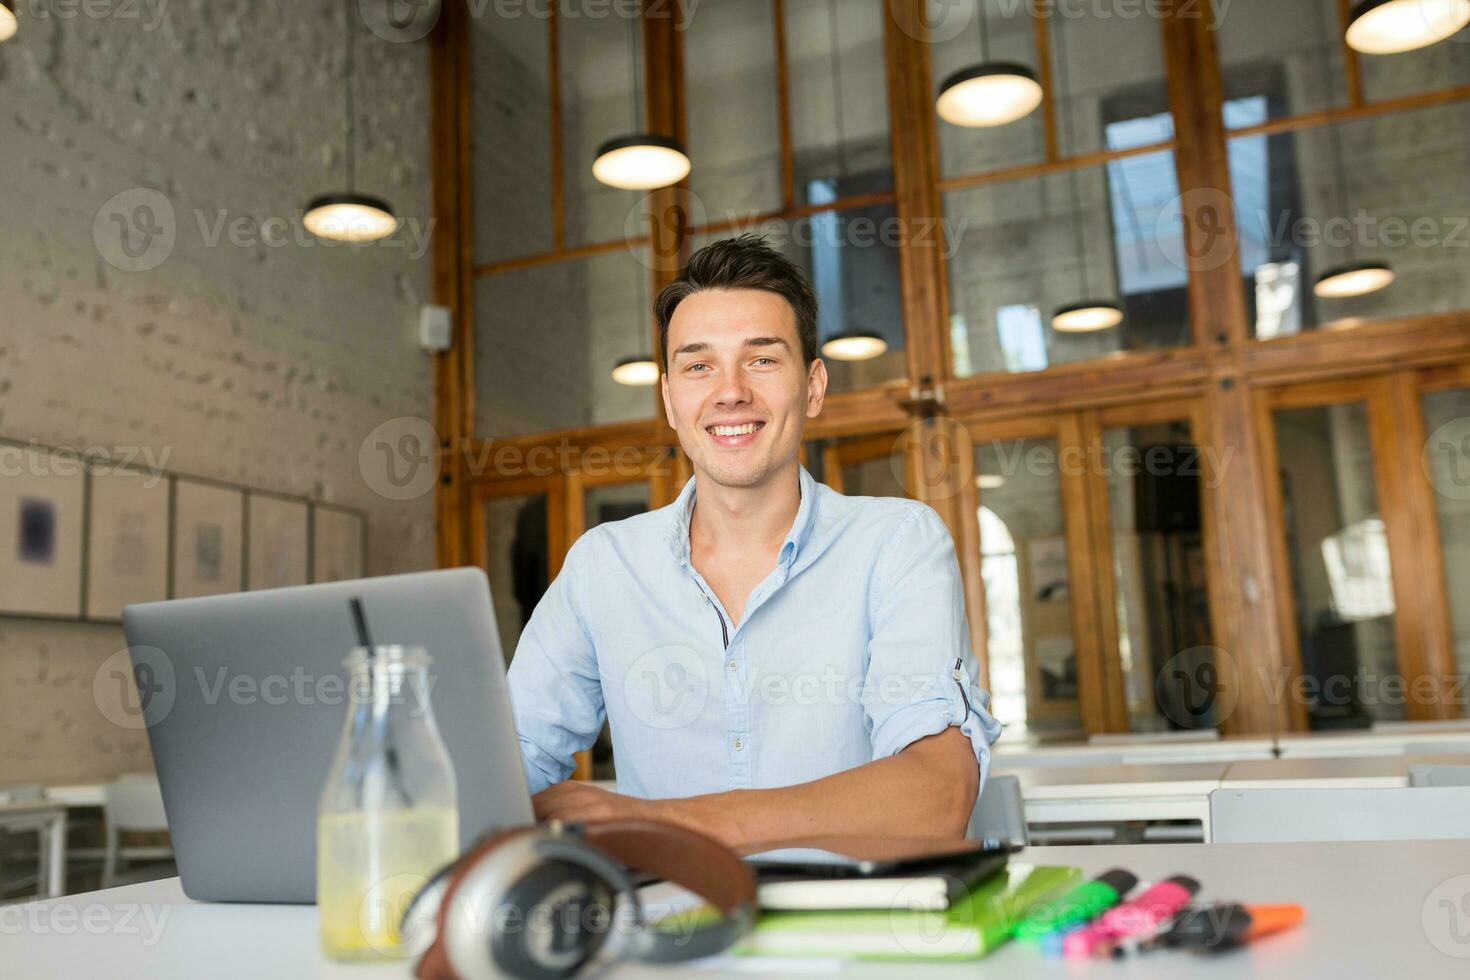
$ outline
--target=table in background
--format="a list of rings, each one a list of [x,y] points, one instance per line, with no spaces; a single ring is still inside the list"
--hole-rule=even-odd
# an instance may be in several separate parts
[[[42,896],[48,898],[58,897],[65,893],[67,807],[63,804],[43,798],[0,803],[0,829],[13,832],[36,831],[39,842],[39,886]]]
[[[1470,956],[1470,850],[1463,841],[1391,842],[1271,845],[1145,845],[1029,848],[1017,857],[1018,862],[1079,865],[1090,876],[1121,866],[1150,881],[1184,872],[1202,881],[1201,901],[1300,902],[1308,914],[1302,926],[1217,958],[1158,952],[1126,961],[1093,961],[1084,965],[1042,958],[1035,948],[1010,944],[983,960],[942,964],[839,964],[832,962],[722,958],[676,968],[623,964],[609,973],[610,980],[839,973],[855,978],[968,978],[999,975],[1011,980],[1044,977],[1214,978],[1278,977],[1304,980],[1352,977],[1462,977]],[[184,898],[176,878],[0,910],[0,958],[7,980],[104,976],[117,980],[236,980],[319,978],[370,980],[410,977],[409,964],[341,965],[322,960],[317,945],[317,914],[312,906],[199,904]]]
[[[995,772],[1017,777],[1020,782],[1028,825],[1048,823],[1087,825],[1133,821],[1199,820],[1205,842],[1210,839],[1209,793],[1219,788],[1229,766],[1225,762],[1136,765],[1112,765],[1005,769],[999,760]]]
[[[1470,755],[1434,755],[1401,754],[1389,756],[1376,755],[1357,757],[1332,756],[1284,757],[1278,759],[1237,762],[1230,765],[1221,784],[1222,789],[1279,788],[1365,789],[1374,788],[1401,788],[1409,785],[1409,768],[1415,765],[1470,765]]]

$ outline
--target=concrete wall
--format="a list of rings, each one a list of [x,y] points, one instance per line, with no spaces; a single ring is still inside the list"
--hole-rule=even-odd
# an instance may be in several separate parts
[[[429,289],[428,54],[423,43],[389,43],[356,24],[358,187],[389,199],[411,230],[373,247],[324,247],[300,229],[300,209],[310,196],[343,186],[343,5],[264,0],[202,0],[87,6],[97,17],[38,1],[23,8],[20,34],[0,48],[0,175],[0,437],[79,447],[145,447],[164,468],[359,507],[368,514],[370,574],[432,566],[432,498],[393,502],[374,493],[358,469],[358,450],[368,432],[385,419],[429,412],[428,364],[415,344],[414,318]],[[144,736],[109,724],[92,693],[99,663],[126,644],[118,627],[0,619],[0,782],[93,780],[151,766]],[[173,215],[154,209],[175,236],[171,250],[134,238],[146,271],[121,269],[112,214],[131,222],[145,191],[161,193]],[[253,233],[274,217],[270,245]],[[245,220],[214,238],[221,221]]]

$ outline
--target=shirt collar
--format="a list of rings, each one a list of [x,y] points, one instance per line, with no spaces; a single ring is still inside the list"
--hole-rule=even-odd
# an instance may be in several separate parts
[[[804,466],[798,466],[798,476],[800,499],[799,508],[792,525],[778,553],[778,564],[790,565],[809,537],[815,522],[816,500],[816,484]],[[690,556],[689,532],[694,507],[696,477],[690,477],[671,507],[672,515],[669,538],[670,547],[678,560],[688,563]]]

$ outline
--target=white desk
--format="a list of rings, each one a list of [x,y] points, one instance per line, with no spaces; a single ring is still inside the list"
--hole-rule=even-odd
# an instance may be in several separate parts
[[[1284,757],[1279,759],[1237,762],[1230,765],[1220,787],[1227,789],[1268,788],[1289,788],[1356,789],[1404,787],[1408,785],[1409,768],[1414,765],[1470,765],[1470,755],[1401,755],[1390,756],[1334,757]]]
[[[1008,769],[997,759],[995,772],[1016,776],[1020,782],[1028,824],[1045,823],[1095,824],[1102,822],[1156,820],[1199,820],[1206,841],[1210,840],[1209,793],[1219,788],[1229,765],[1223,762],[1208,763],[1050,767]]]
[[[21,832],[32,830],[38,833],[40,844],[39,872],[41,895],[48,898],[65,895],[66,849],[66,806],[43,798],[39,799],[0,803],[0,829]]]
[[[1024,853],[1024,861],[1080,865],[1090,876],[1112,867],[1125,867],[1147,881],[1185,872],[1202,881],[1201,900],[1302,903],[1307,921],[1290,932],[1268,938],[1246,949],[1213,958],[1158,952],[1127,961],[1070,962],[1044,959],[1034,948],[1009,945],[983,961],[946,964],[851,964],[723,959],[679,968],[624,966],[612,971],[611,980],[667,979],[680,976],[747,978],[756,975],[840,974],[856,978],[952,978],[1121,977],[1147,979],[1268,977],[1337,980],[1347,977],[1463,977],[1470,955],[1470,855],[1463,841],[1268,845],[1152,845],[1033,848]],[[188,902],[172,879],[27,905],[0,907],[0,958],[7,980],[104,976],[117,980],[236,980],[326,978],[357,980],[409,977],[409,964],[339,965],[323,960],[318,952],[314,906],[205,905]]]

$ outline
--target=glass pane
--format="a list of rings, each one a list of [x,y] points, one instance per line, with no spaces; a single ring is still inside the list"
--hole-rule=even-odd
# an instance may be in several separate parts
[[[684,51],[687,148],[695,165],[687,183],[700,205],[692,208],[691,220],[696,224],[713,223],[738,216],[779,210],[782,205],[780,138],[778,115],[772,0],[746,0],[737,4],[707,4],[689,21],[684,36]]]
[[[547,499],[543,494],[486,498],[484,502],[486,545],[486,568],[503,651],[507,664],[511,661],[522,630],[549,584]]]
[[[1072,625],[1067,542],[1055,439],[1036,438],[1011,440],[976,440],[976,456],[982,577],[985,591],[992,711],[1010,733],[1077,733],[1082,730],[1075,644]]]
[[[1457,674],[1470,674],[1470,603],[1464,600],[1470,593],[1470,388],[1427,394],[1423,404],[1428,439],[1425,448],[1425,461],[1435,493],[1436,511],[1448,591]]]
[[[585,521],[587,530],[607,522],[622,520],[645,512],[649,509],[650,487],[646,481],[589,487],[584,492]]]
[[[846,361],[825,357],[830,392],[855,390],[902,378],[906,373],[898,252],[902,229],[892,205],[880,205],[868,208],[823,212],[791,219],[768,219],[726,232],[691,236],[690,251],[747,230],[764,235],[805,272],[818,300],[818,346],[835,335],[854,332],[876,334],[886,342],[886,352],[866,360]]]
[[[1139,4],[1136,15],[1118,15],[1094,13],[1084,4],[1055,4],[1051,17],[1052,73],[1059,150],[1063,158],[1101,150],[1158,142],[1172,138],[1173,126],[1168,104],[1163,57],[1161,21],[1148,13],[1158,5]],[[1026,6],[1007,2],[1006,6]]]
[[[1366,407],[1360,403],[1277,411],[1274,421],[1279,459],[1285,530],[1306,690],[1321,693],[1308,706],[1311,728],[1363,727],[1376,720],[1396,720],[1404,717],[1404,706],[1376,698],[1365,704],[1359,695],[1383,677],[1398,674],[1391,570],[1384,526],[1379,510]]]
[[[1193,444],[1189,424],[1181,421],[1144,426],[1106,429],[1103,435],[1107,471],[1119,645],[1131,725],[1135,731],[1217,727],[1219,719],[1202,712],[1169,686],[1154,683],[1172,667],[1182,667],[1195,677],[1212,654],[1200,505],[1201,465],[1199,448]]]
[[[1020,63],[1035,71],[1038,65],[1035,25],[1029,5],[1000,0],[927,0],[929,11],[928,22],[936,27],[931,47],[932,75],[937,89],[952,74],[982,62],[981,13],[990,60]],[[937,119],[942,177],[989,171],[1045,159],[1044,115],[1039,107],[1025,117],[1000,127],[961,127]]]
[[[550,94],[547,20],[541,17],[498,15],[493,7],[486,15],[470,18],[471,95],[470,100],[475,262],[483,264],[552,250]]]
[[[645,192],[615,189],[597,181],[591,173],[597,150],[606,141],[646,129],[646,114],[640,102],[643,95],[641,22],[621,13],[627,6],[613,4],[605,16],[563,16],[558,19],[565,238],[568,247],[623,239],[630,212],[640,207]],[[559,10],[564,14],[575,7],[564,5]]]
[[[1247,301],[1256,338],[1266,338],[1359,321],[1460,310],[1470,307],[1470,277],[1464,274],[1470,235],[1465,216],[1470,205],[1470,145],[1463,136],[1470,123],[1470,101],[1269,136],[1243,136],[1229,141],[1230,168],[1241,241],[1240,258]],[[1317,297],[1312,287],[1325,271],[1356,263],[1380,263],[1390,266],[1395,279],[1384,289],[1352,297]]]
[[[1037,178],[985,185],[944,195],[945,223],[949,236],[950,334],[955,375],[1042,370],[1053,365],[1097,358],[1120,351],[1181,346],[1191,342],[1186,295],[1187,274],[1179,222],[1169,219],[1168,210],[1178,193],[1172,153],[1161,151]],[[1050,325],[1056,309],[1083,300],[1107,300],[1119,304],[1125,317],[1116,327],[1086,333],[1060,332]]]
[[[1222,15],[1217,15],[1215,36],[1224,85],[1224,123],[1229,128],[1241,128],[1273,119],[1347,105],[1347,90],[1337,0],[1297,0],[1288,4],[1277,0],[1231,0]]]
[[[655,388],[622,385],[610,373],[620,358],[652,352],[653,332],[647,253],[620,250],[582,259],[535,266],[480,278],[476,284],[476,433],[483,437],[499,437],[653,416]]]
[[[797,204],[819,204],[835,198],[887,190],[893,187],[883,33],[884,3],[879,0],[786,0],[785,11],[789,95]]]

